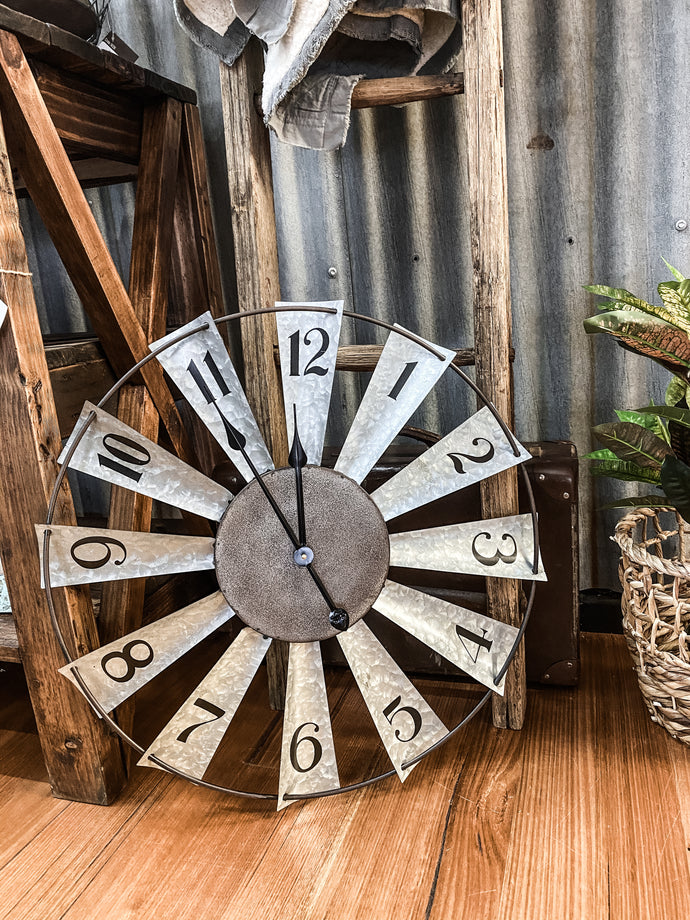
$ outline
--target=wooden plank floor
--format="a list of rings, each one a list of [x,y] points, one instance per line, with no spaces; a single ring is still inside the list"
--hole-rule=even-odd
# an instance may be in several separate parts
[[[158,771],[137,768],[127,791],[108,809],[51,798],[26,697],[16,689],[17,673],[11,665],[0,677],[0,918],[19,920],[77,920],[270,918],[274,920],[427,920],[516,918],[548,920],[679,920],[690,915],[690,751],[652,724],[644,710],[622,637],[589,634],[582,638],[583,677],[579,689],[543,688],[530,692],[527,725],[521,733],[497,731],[481,713],[457,738],[418,767],[402,787],[396,778],[348,795],[293,805],[277,815],[270,803],[238,800],[191,786]],[[276,781],[270,764],[279,746],[279,719],[271,719],[257,739],[255,717],[250,711],[234,745],[239,781],[272,787]],[[366,772],[383,764],[369,736],[360,701],[342,673],[328,685],[336,730],[350,732],[359,769]],[[463,687],[420,682],[431,703],[447,721],[472,697]],[[355,779],[355,764],[344,764],[342,772]],[[162,696],[152,706],[166,708]]]

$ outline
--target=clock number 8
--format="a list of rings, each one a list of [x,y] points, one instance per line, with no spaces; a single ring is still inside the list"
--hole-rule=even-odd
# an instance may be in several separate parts
[[[101,661],[101,667],[105,674],[112,680],[121,683],[125,683],[132,679],[137,669],[143,668],[151,664],[154,658],[154,652],[152,647],[146,642],[142,640],[132,640],[124,645],[123,650],[112,652],[104,656]],[[113,674],[108,668],[109,662],[122,660],[126,665],[126,671],[121,675]],[[146,658],[137,658],[133,657],[133,651],[137,646],[141,646],[147,650]]]
[[[319,731],[319,726],[313,722],[307,722],[300,725],[294,733],[291,741],[289,754],[292,767],[299,773],[306,773],[310,771],[320,762],[323,752],[322,746],[318,740],[313,736],[307,735],[301,738],[298,737],[303,728],[313,725],[315,733]],[[297,755],[297,748],[304,742],[308,742],[312,745],[313,751],[312,762],[307,766],[300,765]]]

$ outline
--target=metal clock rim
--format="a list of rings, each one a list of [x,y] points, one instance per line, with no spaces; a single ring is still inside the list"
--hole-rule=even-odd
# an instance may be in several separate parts
[[[58,472],[49,503],[43,541],[43,562],[42,571],[51,624],[60,649],[68,665],[76,661],[68,649],[56,615],[49,570],[51,526],[59,494],[73,455],[96,414],[93,410],[84,420],[73,441]],[[96,405],[101,409],[145,365],[172,346],[210,327],[207,322],[173,337],[165,345],[153,350],[118,379]],[[245,318],[283,312],[311,312],[333,314],[338,312],[335,308],[308,304],[291,304],[246,311],[241,310],[213,319],[216,326]],[[207,782],[191,776],[151,756],[152,763],[166,772],[183,778],[196,786],[245,798],[277,800],[278,794],[250,792]],[[136,751],[143,755],[144,749],[126,733],[99,703],[85,684],[77,667],[70,668],[82,692],[97,716],[105,722],[109,728]],[[515,455],[519,456],[519,448],[515,437],[494,405],[472,379],[452,362],[449,366],[472,390],[490,412],[503,431]],[[494,691],[488,689],[474,708],[439,740],[415,757],[401,765],[403,769],[409,769],[445,743],[470,721],[490,700]],[[444,357],[427,341],[403,328],[356,312],[343,310],[343,316],[394,332],[420,345],[442,361]],[[303,795],[284,795],[285,800],[294,801],[332,796],[366,787],[397,774],[394,769],[350,785]],[[514,658],[529,622],[536,590],[536,581],[532,581],[530,593],[520,627],[504,664],[494,679],[496,686],[502,680]],[[538,573],[540,549],[536,507],[532,488],[523,462],[519,466],[527,494],[533,526],[534,557],[532,567],[534,573]]]

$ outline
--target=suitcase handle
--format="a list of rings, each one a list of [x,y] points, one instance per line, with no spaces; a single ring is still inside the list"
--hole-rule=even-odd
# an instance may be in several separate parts
[[[400,436],[404,436],[422,442],[428,446],[432,446],[441,440],[441,436],[437,433],[411,426],[404,426],[399,433]]]

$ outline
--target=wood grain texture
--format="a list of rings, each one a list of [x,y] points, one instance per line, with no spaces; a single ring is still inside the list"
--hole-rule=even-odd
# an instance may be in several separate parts
[[[509,240],[501,4],[499,0],[464,0],[461,7],[465,69],[465,98],[471,243],[473,266],[473,308],[477,383],[511,427],[514,413],[510,355],[512,328],[511,314]],[[494,722],[501,727],[521,728],[524,718],[526,687],[523,643],[507,672],[504,698],[494,696]],[[481,484],[483,517],[490,518],[512,515],[518,512],[517,473],[512,468]],[[521,589],[516,581],[488,578],[487,590],[490,615],[516,625],[521,622]]]
[[[403,77],[361,80],[355,87],[351,99],[352,109],[366,108],[383,105],[395,105],[464,93],[464,76],[461,72],[441,75]]]
[[[375,368],[384,346],[374,345],[346,345],[338,348],[336,365],[336,369],[359,372],[372,372]],[[452,362],[455,366],[462,367],[474,366],[475,362],[474,348],[458,349],[455,357]],[[274,358],[278,366],[280,366],[279,350],[277,345],[274,349]],[[514,349],[510,350],[510,361],[514,360]]]
[[[11,614],[0,614],[0,661],[11,662],[19,662],[21,659],[18,642],[15,623]]]
[[[263,69],[261,49],[257,41],[250,41],[244,52],[231,68],[224,64],[219,65],[234,243],[238,302],[240,310],[268,308],[281,299],[280,292],[270,146],[268,133],[254,100],[260,92]],[[241,332],[247,396],[276,467],[286,466],[288,450],[281,385],[273,354],[277,339],[275,315],[270,314],[241,320]],[[271,671],[271,699],[276,708],[282,708],[284,701],[283,675],[287,667],[287,649],[282,643],[274,642],[268,651]]]
[[[58,472],[57,461],[61,443],[50,379],[42,346],[42,339],[4,136],[0,128],[0,269],[0,297],[9,305],[8,316],[0,333],[0,412],[5,446],[0,456],[0,515],[2,522],[0,550],[16,627],[20,652],[41,737],[41,744],[55,795],[105,804],[119,791],[124,778],[119,749],[103,727],[93,721],[89,707],[57,671],[64,661],[53,632],[45,597],[40,586],[38,552],[33,524],[46,521],[48,504]],[[56,613],[71,654],[80,655],[97,646],[98,640],[89,595],[79,588],[55,590]],[[66,480],[58,496],[54,521],[63,524],[76,524],[71,495]]]
[[[263,916],[289,920],[358,920],[394,917],[416,920],[542,918],[546,920],[629,920],[634,917],[662,920],[687,916],[690,905],[690,871],[685,830],[690,749],[674,741],[647,717],[622,636],[584,635],[582,686],[532,690],[524,731],[507,733],[491,727],[489,718],[479,715],[448,747],[429,757],[402,786],[396,779],[350,794],[292,806],[277,814],[271,804],[231,799],[141,768],[119,802],[107,809],[58,802],[49,796],[36,760],[36,737],[7,723],[11,715],[23,725],[18,693],[0,676],[0,795],[7,820],[0,841],[0,916],[5,920],[84,920],[150,916],[228,920]],[[280,740],[279,718],[266,713],[263,668],[247,699],[228,752],[238,781],[257,782],[274,768]],[[352,735],[339,749],[343,773],[349,776],[379,765],[375,742],[366,734],[361,699],[344,671],[331,671],[327,679],[335,726]],[[423,680],[419,687],[448,722],[468,698],[461,685]],[[169,693],[184,691],[182,671],[176,671],[147,700],[160,719]]]
[[[121,374],[148,353],[147,340],[64,149],[17,39],[9,33],[0,32],[0,99],[10,132],[12,163],[20,169],[30,194],[51,236],[96,332],[116,373]],[[159,365],[153,360],[141,372],[176,450],[183,459],[192,460],[193,451]]]

